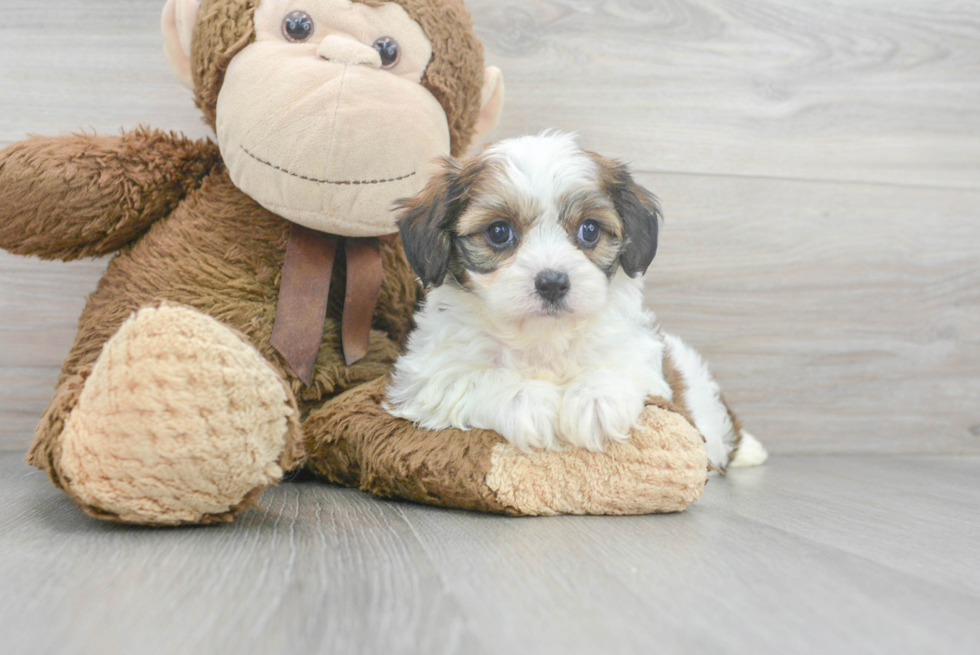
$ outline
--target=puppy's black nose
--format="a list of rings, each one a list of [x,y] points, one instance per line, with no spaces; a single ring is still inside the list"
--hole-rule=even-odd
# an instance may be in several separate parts
[[[570,281],[567,273],[551,270],[547,270],[539,273],[535,280],[536,290],[540,296],[552,303],[557,302],[566,296],[570,289]]]

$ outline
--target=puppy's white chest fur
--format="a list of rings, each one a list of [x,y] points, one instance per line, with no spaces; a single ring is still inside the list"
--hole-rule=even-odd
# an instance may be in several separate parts
[[[603,312],[583,318],[539,316],[516,322],[495,318],[483,302],[466,291],[449,285],[433,290],[417,318],[418,328],[410,339],[408,352],[397,364],[389,390],[389,411],[429,429],[480,428],[495,430],[519,448],[557,448],[564,444],[600,450],[608,443],[625,441],[650,395],[671,398],[671,390],[662,373],[664,346],[651,314],[642,310],[641,283],[621,273],[609,284],[609,295]]]
[[[489,315],[477,317],[472,325],[480,335],[498,348],[498,361],[502,366],[512,368],[526,378],[544,380],[566,387],[588,374],[630,368],[627,353],[637,352],[646,365],[653,364],[656,372],[655,378],[662,381],[661,368],[664,346],[657,332],[653,315],[643,310],[639,283],[620,273],[611,285],[607,307],[600,314],[584,317],[534,317],[515,324],[497,322]],[[669,392],[669,387],[657,390]],[[447,295],[455,295],[449,288]]]

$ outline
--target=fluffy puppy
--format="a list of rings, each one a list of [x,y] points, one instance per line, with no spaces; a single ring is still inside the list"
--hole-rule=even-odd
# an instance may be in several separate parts
[[[656,255],[661,214],[655,196],[635,183],[625,166],[580,149],[571,135],[549,133],[499,142],[468,161],[445,160],[441,171],[418,196],[401,202],[400,230],[409,261],[429,292],[404,356],[397,362],[388,391],[388,412],[428,428],[493,429],[518,448],[558,449],[567,444],[599,452],[608,444],[626,441],[649,396],[659,396],[684,405],[707,441],[710,460],[723,470],[738,450],[734,464],[759,465],[766,456],[761,444],[739,429],[702,359],[679,339],[660,333],[653,314],[643,309],[642,278]],[[667,358],[683,379],[683,398],[676,398],[664,372]]]

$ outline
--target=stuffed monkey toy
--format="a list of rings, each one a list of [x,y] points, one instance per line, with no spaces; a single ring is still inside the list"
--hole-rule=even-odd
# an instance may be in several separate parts
[[[168,0],[162,17],[167,57],[179,78],[190,87],[216,142],[141,129],[115,136],[83,135],[30,139],[0,151],[0,247],[12,253],[64,260],[115,254],[80,318],[78,334],[27,457],[88,514],[102,519],[145,525],[200,524],[232,520],[288,471],[303,468],[331,482],[355,486],[385,497],[509,514],[634,513],[681,510],[701,494],[707,467],[702,441],[681,408],[653,399],[632,442],[605,453],[520,453],[491,432],[427,432],[387,416],[381,408],[387,375],[407,336],[420,290],[396,234],[393,203],[422,189],[431,160],[477,148],[496,123],[503,104],[502,74],[484,66],[482,49],[462,0]]]

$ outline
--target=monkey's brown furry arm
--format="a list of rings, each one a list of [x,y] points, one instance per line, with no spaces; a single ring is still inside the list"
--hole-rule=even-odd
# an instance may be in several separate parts
[[[118,136],[75,135],[63,137],[35,137],[0,151],[0,247],[14,254],[35,255],[43,259],[71,260],[105,255],[118,250],[141,235],[156,221],[168,215],[188,192],[198,186],[201,180],[221,161],[217,146],[207,140],[195,141],[170,133],[141,128]]]

